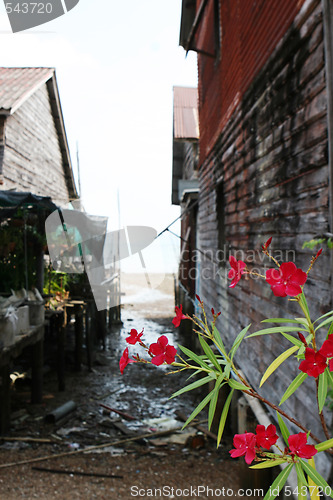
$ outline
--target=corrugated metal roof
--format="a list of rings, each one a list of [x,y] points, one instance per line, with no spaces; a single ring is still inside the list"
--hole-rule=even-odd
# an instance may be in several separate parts
[[[198,107],[198,92],[197,88],[181,87],[173,87],[174,101],[174,139],[199,139],[199,130]]]
[[[53,76],[54,72],[54,68],[42,68],[38,67],[20,68],[15,67],[11,68],[5,67],[0,67],[0,114],[2,112],[12,113],[31,95],[43,84]]]

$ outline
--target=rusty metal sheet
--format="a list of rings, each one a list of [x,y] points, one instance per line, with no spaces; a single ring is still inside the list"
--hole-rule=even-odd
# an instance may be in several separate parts
[[[198,92],[197,88],[183,87],[173,87],[174,99],[174,139],[198,139],[199,137],[198,103]]]

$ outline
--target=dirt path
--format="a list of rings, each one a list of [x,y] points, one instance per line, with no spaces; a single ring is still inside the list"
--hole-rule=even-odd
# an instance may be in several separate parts
[[[170,342],[176,344],[180,341],[171,322],[174,308],[173,297],[173,279],[170,275],[155,291],[142,289],[141,278],[128,280],[125,289],[125,304],[122,311],[123,326],[113,328],[107,338],[106,351],[97,350],[93,372],[83,369],[81,373],[73,373],[69,360],[65,392],[58,392],[55,372],[51,370],[45,377],[43,405],[33,405],[29,403],[29,386],[23,381],[17,384],[13,396],[13,421],[11,437],[49,438],[54,442],[47,444],[27,443],[20,441],[0,442],[0,499],[17,500],[24,499],[69,500],[155,498],[203,498],[240,497],[237,490],[245,485],[240,482],[242,462],[230,459],[228,451],[231,447],[230,439],[217,450],[213,440],[200,434],[177,443],[181,435],[163,436],[153,440],[133,441],[112,446],[89,453],[82,453],[25,464],[1,468],[2,465],[40,458],[126,439],[133,433],[150,432],[182,424],[175,421],[177,411],[189,414],[198,402],[192,393],[170,400],[170,395],[185,383],[185,376],[175,375],[166,375],[166,369],[143,365],[129,365],[122,376],[119,371],[119,359],[126,345],[125,339],[131,328],[143,329],[149,343],[163,333],[167,334]],[[69,400],[75,401],[76,409],[63,420],[52,424],[45,423],[45,415]],[[102,404],[134,416],[132,421],[121,418],[117,413],[103,411]],[[263,498],[259,493],[252,495],[248,491],[246,497]]]

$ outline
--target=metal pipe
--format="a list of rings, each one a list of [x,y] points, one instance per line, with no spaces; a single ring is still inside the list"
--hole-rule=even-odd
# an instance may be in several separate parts
[[[68,401],[68,402],[57,408],[45,416],[45,422],[48,423],[54,423],[56,422],[65,416],[72,411],[76,409],[76,403],[73,401]]]

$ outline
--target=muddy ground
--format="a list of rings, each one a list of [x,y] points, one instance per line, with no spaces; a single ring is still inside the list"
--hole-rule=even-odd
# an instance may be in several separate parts
[[[188,435],[180,432],[149,439],[131,440],[132,436],[163,431],[183,425],[177,416],[180,412],[188,416],[200,400],[200,395],[192,393],[170,400],[170,396],[185,383],[185,374],[167,375],[168,368],[140,364],[127,366],[122,376],[119,371],[119,359],[126,345],[125,339],[131,328],[144,329],[145,339],[150,343],[164,332],[172,344],[181,343],[177,331],[171,323],[174,308],[173,289],[173,277],[169,276],[152,291],[142,285],[142,277],[125,276],[123,287],[122,325],[114,325],[107,336],[106,349],[96,346],[93,370],[89,371],[85,365],[79,374],[74,372],[69,349],[67,357],[66,391],[58,392],[56,372],[51,368],[45,373],[43,404],[30,405],[29,377],[17,380],[12,393],[12,423],[10,440],[0,440],[0,499],[16,500],[23,499],[69,500],[155,498],[203,498],[240,497],[238,490],[250,485],[244,479],[243,460],[231,459],[228,452],[233,445],[227,436],[218,450],[213,439],[193,427]],[[71,400],[77,407],[60,420],[49,424],[45,418],[55,409]],[[101,404],[132,416],[130,420],[112,411],[105,410]],[[245,497],[263,498],[260,492],[247,491]],[[88,447],[95,447],[88,452],[81,452]],[[48,443],[39,443],[39,439],[47,439]],[[207,428],[206,422],[201,422],[202,427]],[[205,415],[200,415],[200,420],[205,420]]]

